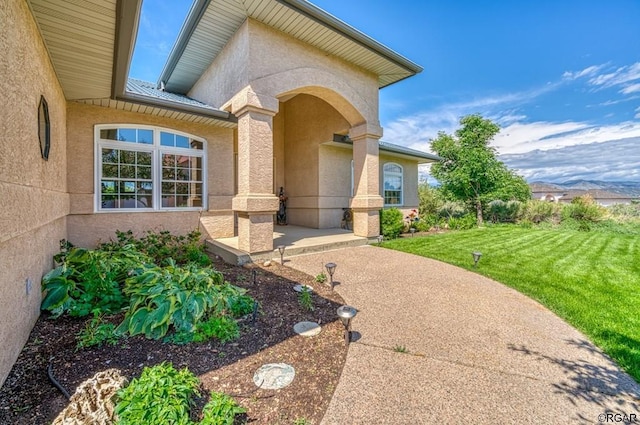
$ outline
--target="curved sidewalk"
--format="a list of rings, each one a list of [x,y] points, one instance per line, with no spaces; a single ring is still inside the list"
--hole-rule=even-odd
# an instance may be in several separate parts
[[[289,258],[286,265],[315,276],[322,264],[332,261],[338,265],[333,279],[340,284],[335,287],[345,301],[359,310],[352,327],[357,340],[351,344],[341,378],[322,424],[396,424],[621,423],[624,414],[633,423],[640,423],[640,387],[580,333],[538,303],[499,283],[471,272],[427,258],[371,246],[364,246]]]

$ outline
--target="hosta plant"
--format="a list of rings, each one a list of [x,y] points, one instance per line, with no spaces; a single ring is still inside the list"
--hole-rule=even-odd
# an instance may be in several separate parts
[[[210,268],[202,268],[195,265],[178,266],[171,260],[168,267],[146,266],[136,272],[133,276],[126,280],[125,293],[130,298],[130,306],[123,321],[117,328],[117,332],[127,332],[131,335],[143,334],[149,339],[159,339],[166,335],[171,325],[178,332],[194,332],[198,323],[206,317],[223,315],[231,304],[231,300],[243,295],[245,291],[225,282],[221,273]]]

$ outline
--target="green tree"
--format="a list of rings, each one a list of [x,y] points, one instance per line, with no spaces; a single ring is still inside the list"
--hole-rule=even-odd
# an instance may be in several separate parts
[[[496,157],[496,149],[489,144],[500,129],[498,125],[480,115],[474,114],[460,118],[460,127],[452,136],[440,131],[437,138],[431,142],[431,149],[443,159],[431,166],[431,174],[442,184],[441,189],[444,195],[451,199],[464,201],[470,204],[475,208],[478,226],[483,223],[483,205],[494,199],[527,201],[530,197],[530,190],[523,178],[517,175]]]

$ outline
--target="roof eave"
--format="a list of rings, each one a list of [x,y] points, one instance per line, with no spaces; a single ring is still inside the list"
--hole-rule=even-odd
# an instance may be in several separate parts
[[[211,0],[195,0],[192,5],[184,22],[182,27],[179,32],[175,43],[170,53],[157,82],[157,86],[160,87],[161,83],[166,83],[169,79],[174,71],[192,35],[207,9]]]
[[[165,100],[126,91],[121,95],[116,97],[115,99],[125,101],[172,110],[206,117],[228,122],[237,123],[237,118],[231,113],[224,111],[213,110],[193,105],[180,104],[169,100]]]
[[[393,62],[399,66],[414,74],[420,73],[424,68],[406,58],[363,33],[316,6],[305,0],[275,0],[278,2],[285,5],[314,20],[319,23],[328,27],[353,41]]]
[[[142,0],[118,0],[116,7],[116,30],[113,62],[112,83],[111,97],[114,99],[125,94],[129,71],[134,48],[138,29],[141,10]]]

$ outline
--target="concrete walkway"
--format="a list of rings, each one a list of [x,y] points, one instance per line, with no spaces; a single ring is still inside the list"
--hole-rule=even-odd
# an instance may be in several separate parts
[[[363,246],[289,258],[286,265],[313,275],[317,274],[318,264],[332,261],[338,264],[335,275],[336,289],[346,302],[360,310],[352,325],[358,340],[351,344],[341,378],[322,424],[489,424],[636,423],[640,423],[640,387],[580,333],[536,302],[496,282],[471,272],[429,259],[372,246]],[[598,416],[607,413],[625,415],[632,421],[622,422],[623,416]]]

